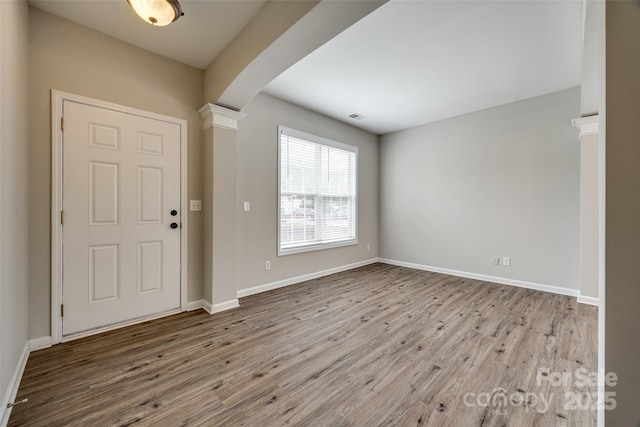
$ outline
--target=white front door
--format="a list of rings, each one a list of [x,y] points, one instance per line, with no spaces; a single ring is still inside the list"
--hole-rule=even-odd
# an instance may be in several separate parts
[[[66,336],[180,308],[180,223],[180,153],[181,128],[178,124],[72,101],[63,100],[64,127],[63,136],[63,183],[62,194],[63,214],[62,239],[63,243],[62,300],[64,309],[62,333]]]

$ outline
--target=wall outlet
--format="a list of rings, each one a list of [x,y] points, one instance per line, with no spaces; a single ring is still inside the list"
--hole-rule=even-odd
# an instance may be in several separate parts
[[[271,261],[269,260],[268,259],[265,263],[265,270],[267,270],[267,271],[271,270]]]
[[[251,211],[250,210],[250,202],[247,201],[243,203],[243,207],[245,212]]]
[[[371,247],[370,244],[367,244],[366,246],[366,250],[369,251],[370,251]]]
[[[202,209],[202,205],[201,200],[190,200],[190,211],[201,211]]]
[[[509,266],[511,265],[511,261],[510,257],[503,257],[503,265],[505,266]]]
[[[499,265],[500,263],[500,257],[498,256],[494,256],[492,260],[492,263],[495,265]]]

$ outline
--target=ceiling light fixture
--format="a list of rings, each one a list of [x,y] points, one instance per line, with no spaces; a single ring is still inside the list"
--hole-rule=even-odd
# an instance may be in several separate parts
[[[179,17],[184,15],[178,0],[126,0],[140,18],[149,23],[155,26],[165,26],[177,20]]]

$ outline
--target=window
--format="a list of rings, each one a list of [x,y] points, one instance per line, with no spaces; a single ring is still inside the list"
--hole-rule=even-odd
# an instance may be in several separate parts
[[[357,147],[340,143],[279,126],[279,198],[278,233],[279,255],[329,248],[357,243]]]

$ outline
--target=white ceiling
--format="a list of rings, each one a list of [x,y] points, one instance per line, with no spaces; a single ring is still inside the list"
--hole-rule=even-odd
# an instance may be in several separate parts
[[[256,15],[265,4],[267,0],[180,0],[184,16],[166,27],[155,27],[140,20],[125,0],[28,0],[31,5],[139,47],[201,69],[207,68],[215,58]]]
[[[267,86],[264,92],[378,134],[382,134],[580,85],[583,17],[583,2],[579,0],[443,1],[391,0],[291,67]],[[180,0],[185,16],[167,27],[154,27],[141,21],[124,0],[28,0],[34,6],[132,44],[204,70],[262,8],[267,0]],[[354,112],[368,117],[359,121],[348,118]]]
[[[265,92],[378,134],[382,134],[581,85],[581,64],[583,5],[581,1],[390,1],[291,67],[266,87]],[[354,112],[368,117],[359,121],[347,118]]]

